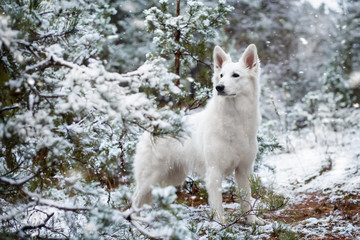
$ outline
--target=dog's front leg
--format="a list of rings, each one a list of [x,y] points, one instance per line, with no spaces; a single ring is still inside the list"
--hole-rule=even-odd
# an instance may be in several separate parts
[[[244,213],[246,213],[246,219],[248,223],[254,225],[254,224],[259,225],[264,225],[264,222],[257,217],[252,213],[251,194],[251,190],[249,182],[249,178],[251,175],[251,169],[250,171],[240,167],[235,170],[235,175],[236,181],[240,190],[245,191],[245,197],[241,202],[241,208]]]
[[[206,186],[208,194],[208,201],[212,211],[215,215],[218,221],[222,222],[220,223],[225,223],[225,221],[222,204],[222,190],[221,186],[222,180],[222,174],[214,167],[209,167],[209,169],[207,169],[206,176]]]

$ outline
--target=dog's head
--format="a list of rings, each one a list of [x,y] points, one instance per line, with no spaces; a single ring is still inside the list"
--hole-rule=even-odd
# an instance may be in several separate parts
[[[247,47],[242,56],[238,62],[232,62],[231,57],[223,51],[223,49],[218,46],[215,47],[213,55],[214,63],[214,69],[213,84],[217,95],[228,97],[234,97],[242,95],[247,95],[251,94],[256,93],[258,86],[257,82],[259,77],[260,67],[260,63],[258,58],[256,46],[252,44]]]

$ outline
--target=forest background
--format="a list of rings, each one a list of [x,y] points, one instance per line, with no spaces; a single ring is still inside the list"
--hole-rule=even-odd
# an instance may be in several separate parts
[[[359,143],[360,65],[360,0],[343,0],[338,2],[338,8],[332,10],[323,4],[316,8],[307,1],[285,0],[218,0],[105,1],[31,0],[0,0],[0,203],[1,239],[145,239],[149,238],[178,239],[224,239],[264,238],[289,239],[323,236],[352,238],[358,236],[360,219],[357,213],[360,185],[351,179],[359,178]],[[178,137],[182,130],[181,117],[203,108],[211,94],[212,50],[215,45],[221,45],[236,60],[249,43],[255,43],[258,49],[262,69],[261,84],[262,123],[258,138],[260,146],[255,168],[256,176],[252,182],[255,202],[254,210],[269,222],[264,228],[247,226],[240,222],[243,216],[235,202],[242,195],[236,189],[233,178],[224,180],[224,198],[227,202],[228,224],[222,225],[213,220],[206,203],[207,196],[202,180],[194,176],[189,177],[181,188],[153,188],[155,208],[142,210],[138,218],[129,217],[133,188],[132,161],[138,137],[146,130],[156,137],[167,135]],[[344,151],[350,152],[345,169],[346,177],[320,190],[311,184],[323,176],[331,177],[338,164],[336,154]],[[307,175],[292,180],[287,176],[272,183],[268,176],[279,176],[279,168],[300,157],[303,170],[283,170],[290,175],[304,170],[307,162],[318,163],[319,167]],[[290,198],[297,187],[307,192],[307,200],[319,195],[318,204],[308,216],[291,215],[288,210],[305,202],[304,197],[297,202]],[[338,206],[344,207],[337,228],[306,220],[320,214],[319,218],[336,213]],[[305,149],[321,149],[321,155],[303,153],[301,140],[312,143]],[[319,208],[320,204],[331,205],[331,209]],[[283,218],[287,215],[296,221],[290,222]]]

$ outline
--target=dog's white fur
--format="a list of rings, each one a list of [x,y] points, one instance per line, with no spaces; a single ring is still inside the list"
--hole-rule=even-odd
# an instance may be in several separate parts
[[[213,97],[209,102],[204,111],[185,117],[185,128],[191,135],[182,140],[178,140],[168,137],[153,139],[149,134],[145,133],[138,142],[134,163],[134,171],[136,183],[136,189],[133,199],[133,207],[138,208],[144,204],[151,202],[151,187],[158,184],[178,185],[182,184],[189,171],[193,171],[205,177],[209,203],[219,220],[225,222],[222,205],[221,183],[224,176],[232,174],[235,170],[235,176],[238,186],[246,190],[247,196],[241,205],[244,212],[251,211],[249,178],[252,173],[253,165],[257,150],[257,131],[260,120],[259,107],[259,75],[260,69],[256,46],[252,44],[247,47],[238,63],[232,62],[230,56],[223,51],[219,46],[215,47],[213,56],[214,60],[214,71],[213,82],[214,88]],[[264,224],[256,216],[249,214],[246,220],[252,224]]]

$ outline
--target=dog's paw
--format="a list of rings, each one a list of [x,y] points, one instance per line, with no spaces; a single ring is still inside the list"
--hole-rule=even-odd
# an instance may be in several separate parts
[[[254,215],[248,215],[246,218],[248,224],[253,225],[257,225],[264,226],[265,224],[265,222],[259,218]]]
[[[227,223],[226,222],[224,215],[217,214],[216,216],[216,220],[220,223],[223,224]]]

